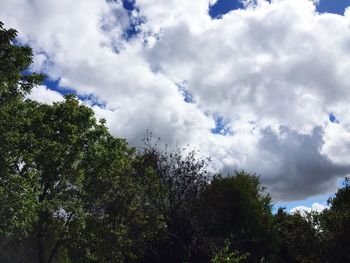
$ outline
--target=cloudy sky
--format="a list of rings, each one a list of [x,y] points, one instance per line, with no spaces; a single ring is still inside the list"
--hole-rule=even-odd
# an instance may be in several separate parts
[[[242,169],[259,174],[277,203],[291,207],[303,205],[320,208],[330,194],[336,190],[341,179],[350,173],[350,58],[350,12],[348,0],[257,0],[238,1],[234,0],[132,0],[0,0],[0,20],[19,31],[19,43],[28,44],[34,49],[35,57],[31,70],[43,72],[49,77],[44,86],[36,87],[30,98],[47,103],[62,100],[62,94],[75,92],[83,102],[91,106],[99,117],[106,119],[111,132],[116,136],[127,138],[132,145],[140,147],[146,130],[152,131],[154,137],[160,137],[163,143],[180,146],[187,144],[212,158],[212,168],[225,174],[236,169]]]

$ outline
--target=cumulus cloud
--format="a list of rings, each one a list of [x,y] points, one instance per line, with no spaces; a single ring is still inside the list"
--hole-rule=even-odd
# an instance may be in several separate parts
[[[263,135],[259,141],[256,158],[252,158],[253,162],[248,164],[248,167],[255,167],[256,170],[260,170],[265,175],[262,179],[265,184],[269,185],[272,192],[275,193],[275,198],[282,200],[295,200],[294,192],[298,192],[298,199],[303,199],[313,195],[326,192],[330,189],[336,189],[338,184],[334,178],[345,177],[349,171],[350,167],[347,163],[334,164],[328,156],[320,153],[320,148],[323,144],[323,131],[321,127],[315,127],[310,134],[302,134],[285,127],[281,127],[278,135],[269,128],[262,131]]]
[[[147,129],[168,144],[179,146],[189,144],[213,158],[213,169],[225,173],[242,168],[258,173],[276,200],[295,200],[334,190],[337,186],[337,180],[350,172],[350,164],[347,158],[350,148],[350,117],[348,108],[350,80],[347,76],[350,69],[350,63],[347,58],[350,54],[350,11],[345,12],[344,16],[317,13],[313,0],[260,0],[253,4],[248,1],[245,9],[232,11],[218,19],[211,19],[207,9],[217,1],[211,0],[188,1],[184,0],[135,0],[135,10],[129,11],[124,9],[121,1],[83,0],[2,0],[0,4],[0,18],[7,27],[13,27],[19,30],[21,41],[32,46],[36,55],[32,69],[42,71],[54,79],[58,79],[60,87],[73,89],[80,95],[92,95],[105,103],[104,107],[92,106],[98,117],[106,118],[112,134],[127,138],[135,147],[140,145]],[[39,86],[31,96],[39,101],[50,102],[59,98],[59,94]],[[143,21],[135,25],[138,33],[129,38],[125,37],[127,30],[134,26],[136,21]],[[332,123],[327,119],[331,112],[340,122]]]
[[[51,90],[44,86],[40,85],[41,86],[34,87],[32,91],[27,97],[29,99],[43,103],[48,104],[52,104],[55,102],[59,102],[64,100],[63,96],[58,92]]]
[[[326,209],[328,209],[328,206],[320,204],[321,203],[314,202],[311,207],[299,206],[296,207],[291,209],[290,212],[292,214],[296,213],[300,213],[303,217],[304,215],[305,217],[306,213],[314,212],[318,212],[319,213]]]

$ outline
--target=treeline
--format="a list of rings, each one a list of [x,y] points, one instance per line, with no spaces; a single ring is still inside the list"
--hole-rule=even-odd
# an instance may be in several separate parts
[[[148,137],[143,151],[137,151],[128,145],[124,139],[115,138],[109,133],[104,121],[97,121],[91,109],[83,105],[72,95],[66,96],[65,101],[48,105],[26,99],[26,95],[45,78],[41,75],[28,72],[28,68],[32,61],[32,50],[28,47],[13,45],[16,34],[16,30],[4,28],[0,23],[0,262],[36,262],[40,263],[61,262],[170,262],[178,263],[209,262],[216,263],[253,262],[350,262],[350,183],[348,179],[329,202],[330,208],[319,214],[311,213],[304,216],[286,213],[282,208],[273,215],[271,198],[256,176],[240,170],[228,176],[213,175],[207,171],[208,160],[197,158],[195,153],[183,148],[171,151],[157,147]]]

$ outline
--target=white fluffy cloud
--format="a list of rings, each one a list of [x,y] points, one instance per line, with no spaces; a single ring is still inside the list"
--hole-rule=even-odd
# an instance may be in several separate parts
[[[64,100],[62,95],[60,93],[49,89],[44,86],[40,85],[40,86],[35,87],[32,91],[27,97],[32,100],[37,101],[42,103],[51,104],[54,102],[64,101],[62,100]]]
[[[302,215],[306,215],[306,213],[315,212],[321,212],[326,209],[328,209],[328,206],[324,205],[321,204],[316,202],[317,203],[313,203],[311,207],[299,206],[296,207],[291,209],[290,212],[291,213],[300,213]]]
[[[126,137],[135,147],[140,145],[147,129],[166,143],[173,145],[190,145],[213,157],[213,166],[224,173],[237,169],[243,168],[261,175],[264,182],[277,200],[294,200],[335,190],[338,178],[350,173],[350,164],[347,158],[350,148],[350,117],[348,108],[350,80],[347,76],[350,71],[350,12],[346,12],[344,16],[316,13],[313,0],[276,0],[271,3],[261,0],[243,10],[235,10],[225,15],[220,19],[212,20],[208,14],[209,4],[215,4],[213,0],[188,1],[184,0],[136,0],[137,10],[128,13],[119,1],[85,0],[1,0],[0,5],[0,18],[7,27],[13,27],[19,30],[21,41],[32,46],[36,55],[32,69],[44,72],[53,79],[59,79],[60,86],[73,89],[82,95],[92,95],[105,103],[105,107],[93,106],[98,117],[106,118],[113,135]],[[39,86],[31,96],[40,101],[49,102],[59,99],[59,94]],[[144,20],[138,27],[139,33],[127,41],[124,36],[131,22]],[[338,123],[328,122],[328,116],[331,112],[336,116]],[[183,90],[193,98],[191,103],[184,101]],[[212,133],[213,128],[224,130],[220,133]],[[220,127],[216,127],[217,120],[221,120]]]

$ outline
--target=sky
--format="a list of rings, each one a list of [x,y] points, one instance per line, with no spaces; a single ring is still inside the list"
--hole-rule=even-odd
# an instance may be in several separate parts
[[[336,190],[344,177],[350,174],[350,109],[347,104],[350,99],[349,79],[350,59],[350,1],[340,0],[241,0],[166,0],[107,1],[101,0],[1,0],[0,5],[0,20],[19,31],[18,43],[32,46],[35,56],[30,70],[45,73],[48,77],[44,84],[34,89],[29,98],[45,103],[62,101],[64,94],[76,93],[81,101],[93,109],[97,117],[106,119],[112,135],[128,139],[132,146],[141,147],[147,130],[152,131],[153,136],[172,147],[189,145],[203,156],[211,156],[210,170],[226,175],[239,168],[260,175],[277,206],[285,206],[289,212],[297,208],[320,210],[326,207],[326,201]]]

